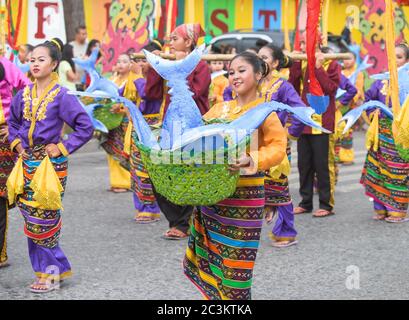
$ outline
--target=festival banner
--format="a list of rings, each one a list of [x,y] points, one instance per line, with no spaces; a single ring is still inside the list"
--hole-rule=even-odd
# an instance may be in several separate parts
[[[66,40],[66,34],[63,5],[62,0],[45,1],[37,0],[28,0],[28,30],[30,31],[28,34],[28,43],[35,45],[43,42],[48,39],[56,37],[60,38],[65,44]]]
[[[202,26],[209,31],[211,38],[228,32],[234,30],[235,26],[235,2],[227,0],[208,0],[207,13],[205,9],[205,15],[207,14],[206,20],[207,26]]]
[[[261,0],[253,0],[253,29],[270,29],[281,30],[281,1]]]

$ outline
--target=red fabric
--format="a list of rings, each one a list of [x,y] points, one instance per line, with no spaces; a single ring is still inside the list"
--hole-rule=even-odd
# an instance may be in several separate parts
[[[317,80],[322,88],[324,94],[330,97],[329,105],[326,112],[322,116],[322,126],[330,131],[334,132],[335,126],[336,95],[341,79],[341,67],[337,61],[332,61],[326,70],[322,67],[318,69],[314,68]],[[297,61],[292,66],[290,69],[290,74],[289,81],[300,95],[305,104],[308,105],[307,97],[307,93],[310,93],[311,84],[309,81],[309,74],[308,66],[304,76],[302,73],[302,67],[301,62]],[[302,134],[311,134],[312,132],[311,128],[306,125]],[[301,93],[301,81],[303,81],[303,90]]]
[[[315,72],[314,74],[316,61],[315,55],[317,44],[320,42],[318,29],[319,25],[319,20],[321,9],[322,0],[307,0],[307,16],[306,37],[307,51],[308,65],[310,72],[309,76],[310,80],[310,93],[316,96],[323,96],[323,92],[319,82],[316,77]]]
[[[209,88],[211,81],[211,77],[209,67],[205,61],[200,61],[198,65],[189,77],[187,78],[189,87],[193,94],[193,98],[197,105],[202,115],[204,115],[209,109],[208,97],[209,93]],[[164,84],[163,79],[159,76],[153,68],[149,68],[146,79],[147,79],[146,90],[145,88],[146,99],[151,100],[160,100],[163,98],[164,90],[163,91]],[[166,99],[164,113],[165,115],[170,102],[170,97],[168,93],[166,93]]]
[[[185,39],[192,39],[195,45],[196,44],[197,44],[198,39],[201,37],[206,35],[206,34],[199,23],[194,23],[196,24],[183,24],[178,26],[172,33],[177,35]]]
[[[171,23],[171,29],[166,31],[169,32],[172,30],[176,27],[176,20],[178,13],[178,0],[166,0],[166,12],[170,15]],[[170,11],[170,5],[171,1],[173,2],[173,8],[171,13]],[[169,17],[168,18],[169,20]]]
[[[299,21],[299,0],[296,0],[295,3],[296,21],[295,37],[294,42],[294,50],[299,51],[301,50],[300,43],[300,38]]]

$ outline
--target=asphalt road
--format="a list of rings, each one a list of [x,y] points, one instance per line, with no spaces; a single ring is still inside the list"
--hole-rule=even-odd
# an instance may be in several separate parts
[[[104,153],[93,141],[71,157],[67,190],[64,200],[63,227],[61,245],[73,267],[74,277],[65,282],[61,290],[40,296],[30,293],[28,287],[34,278],[28,256],[27,241],[23,232],[23,220],[16,209],[10,211],[8,236],[10,267],[0,270],[0,299],[174,299],[179,300],[202,299],[201,295],[183,274],[182,263],[186,242],[163,241],[160,237],[167,227],[165,218],[155,225],[136,225],[133,221],[132,193],[114,194],[106,191],[109,187],[107,161]],[[355,136],[356,154],[356,165],[341,168],[339,181],[336,191],[336,215],[323,219],[315,219],[309,214],[296,217],[299,245],[284,249],[271,248],[268,234],[271,227],[265,225],[254,272],[253,299],[409,299],[409,257],[408,248],[409,224],[391,224],[373,221],[371,205],[358,182],[365,155],[363,134],[358,132]],[[293,168],[290,183],[295,204],[299,202],[297,170]]]

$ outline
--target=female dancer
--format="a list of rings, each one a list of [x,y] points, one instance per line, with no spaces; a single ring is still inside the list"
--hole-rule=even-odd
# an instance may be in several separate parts
[[[374,134],[368,137],[370,145],[362,173],[361,182],[364,185],[366,194],[373,199],[375,215],[374,220],[383,220],[393,223],[398,223],[406,221],[407,212],[409,201],[409,163],[401,158],[396,148],[392,131],[392,120],[381,112],[375,111],[373,115],[372,123],[368,131]],[[371,87],[365,94],[365,101],[376,100],[388,104],[389,97],[388,88],[389,85],[387,80],[381,81],[380,80],[373,83]],[[400,67],[409,62],[409,49],[405,44],[401,44],[396,47],[397,66]]]
[[[111,186],[110,191],[117,193],[121,193],[126,192],[131,189],[131,182],[129,158],[129,151],[124,150],[124,141],[129,123],[128,117],[124,116],[123,120],[120,126],[114,129],[109,131],[105,141],[101,145],[107,153],[108,163],[110,175],[110,182]],[[116,66],[117,73],[118,74],[111,79],[118,87],[123,96],[139,104],[140,100],[133,82],[139,77],[132,72],[131,71],[131,60],[128,54],[124,53],[119,56]],[[111,112],[119,112],[118,105],[116,105]]]
[[[133,192],[133,199],[136,212],[135,219],[136,223],[143,224],[151,223],[159,221],[160,215],[160,210],[153,191],[152,184],[147,172],[142,163],[140,157],[140,152],[131,139],[131,147],[130,158],[131,188]],[[134,84],[141,99],[139,106],[139,109],[148,123],[152,126],[154,126],[161,122],[160,115],[160,108],[163,100],[149,100],[146,95],[146,75],[148,68],[148,63],[142,59],[139,61],[135,61],[139,68],[140,73],[142,76],[135,80]],[[162,50],[162,44],[160,40],[155,40],[143,48],[146,50],[152,52],[157,52]]]
[[[169,228],[163,236],[164,239],[171,240],[177,240],[184,239],[188,237],[187,233],[189,228],[189,219],[193,210],[193,206],[179,206],[170,202],[164,197],[154,191],[160,208],[169,222]],[[171,33],[170,40],[171,53],[175,54],[178,60],[185,58],[190,53],[194,50],[200,37],[206,35],[199,24],[184,24],[179,26]],[[190,89],[193,93],[193,97],[202,115],[206,113],[209,109],[209,88],[211,81],[210,71],[206,62],[201,61],[187,79]],[[147,100],[163,100],[161,111],[162,120],[170,102],[170,98],[162,78],[150,67],[147,73],[147,82],[145,92]]]
[[[184,262],[184,271],[187,276],[208,299],[251,299],[251,290],[253,270],[258,248],[263,220],[263,212],[265,203],[264,180],[264,171],[282,162],[286,154],[287,139],[285,131],[276,114],[272,113],[261,126],[258,131],[258,150],[253,150],[242,155],[235,164],[230,165],[230,170],[237,171],[244,169],[251,175],[241,176],[235,194],[213,206],[201,206],[194,212],[188,246]],[[205,116],[206,120],[216,119],[233,120],[249,110],[257,107],[265,99],[259,98],[258,87],[260,82],[268,73],[268,66],[258,57],[251,53],[245,52],[236,56],[231,62],[229,69],[229,81],[238,96],[236,100],[215,105]]]
[[[31,291],[38,293],[48,292],[58,287],[59,281],[71,275],[71,267],[59,244],[61,229],[61,199],[64,193],[67,179],[68,155],[74,152],[91,139],[93,132],[93,127],[90,119],[75,96],[69,95],[66,88],[61,87],[58,83],[58,76],[55,72],[61,59],[62,42],[58,39],[53,39],[35,47],[31,55],[30,64],[31,73],[35,79],[34,85],[27,86],[13,98],[9,123],[9,140],[11,144],[11,149],[18,153],[19,158],[8,180],[9,201],[16,201],[25,221],[24,231],[28,238],[28,246],[31,263],[37,278],[30,287]],[[65,121],[73,130],[66,140],[61,140],[61,131]]]
[[[15,157],[11,149],[8,140],[8,129],[7,120],[9,119],[10,111],[10,105],[12,98],[12,93],[14,89],[20,90],[30,83],[26,76],[13,64],[7,59],[1,56],[0,61],[0,164],[1,162],[0,171],[0,268],[8,265],[7,248],[7,242],[6,240],[8,224],[8,212],[9,206],[7,200],[7,190],[6,185],[7,179],[14,166]]]
[[[279,166],[272,168],[266,172],[265,186],[266,202],[266,219],[268,223],[272,221],[274,215],[278,210],[278,219],[272,231],[273,247],[287,247],[298,243],[295,239],[297,233],[294,227],[294,219],[293,206],[289,190],[288,176],[290,172],[291,148],[290,140],[288,140],[287,147],[287,156]],[[262,95],[266,101],[274,101],[281,102],[294,107],[305,107],[305,105],[300,97],[290,83],[281,78],[280,72],[282,68],[289,68],[293,62],[289,58],[285,56],[282,50],[278,47],[270,44],[260,49],[259,55],[268,65],[271,71],[261,84],[261,91]],[[283,126],[287,128],[288,138],[295,141],[302,133],[304,125],[296,119],[288,119],[288,114],[285,112],[279,112],[278,116]]]

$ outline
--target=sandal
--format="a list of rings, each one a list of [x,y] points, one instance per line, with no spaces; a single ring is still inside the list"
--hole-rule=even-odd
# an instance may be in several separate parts
[[[376,221],[381,221],[385,220],[386,216],[387,215],[381,215],[377,214],[371,218]]]
[[[391,223],[401,223],[409,221],[409,218],[394,217],[390,216],[385,218],[385,221]]]
[[[0,263],[0,268],[5,268],[9,266],[10,264],[9,265],[8,261],[5,261]]]
[[[138,217],[138,216],[133,220],[138,224],[150,224],[155,223],[161,220],[158,218],[142,216]]]
[[[324,209],[320,209],[315,212],[314,211],[313,217],[317,218],[321,218],[330,216],[336,214],[332,211],[329,211]]]
[[[293,245],[295,245],[299,242],[296,240],[287,240],[285,241],[273,241],[271,245],[274,247],[278,248],[282,248],[289,247]]]
[[[309,210],[302,207],[297,207],[295,208],[294,208],[293,212],[295,213],[293,214],[298,214],[311,213],[312,211],[313,210]]]
[[[128,189],[124,188],[114,188],[112,187],[108,190],[114,193],[124,193],[128,192]]]
[[[162,237],[163,239],[168,240],[182,240],[188,238],[188,235],[185,233],[175,228],[170,228]]]
[[[44,279],[38,279],[38,277],[32,285],[30,285],[30,291],[34,293],[46,293],[59,289],[59,282],[55,281],[52,281],[44,283]]]

